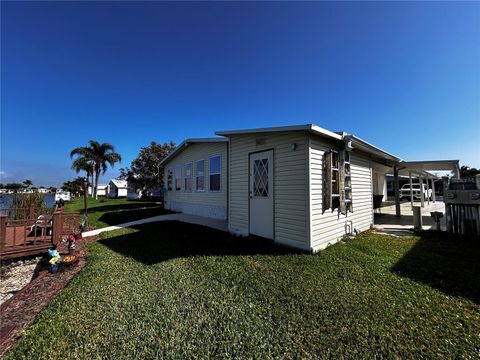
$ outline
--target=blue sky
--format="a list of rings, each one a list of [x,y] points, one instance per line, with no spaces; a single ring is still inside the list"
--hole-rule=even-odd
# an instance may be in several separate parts
[[[345,130],[407,160],[442,159],[460,159],[462,164],[480,167],[480,3],[345,3],[272,3],[48,2],[1,2],[1,182],[20,181],[30,177],[36,185],[58,185],[76,175],[70,168],[69,152],[72,148],[84,145],[91,139],[114,144],[125,160],[103,177],[103,182],[117,175],[119,167],[128,166],[140,149],[152,140],[181,142],[184,138],[211,136],[217,130],[313,123],[333,131]]]

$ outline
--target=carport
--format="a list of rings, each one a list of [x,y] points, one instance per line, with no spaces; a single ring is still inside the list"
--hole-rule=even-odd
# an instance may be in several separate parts
[[[459,168],[459,160],[431,160],[429,161],[402,161],[393,166],[394,174],[395,211],[396,216],[401,216],[399,176],[409,176],[411,197],[410,198],[412,209],[413,207],[413,197],[412,190],[413,178],[418,178],[420,184],[425,184],[424,179],[426,182],[427,192],[432,188],[432,201],[436,203],[435,192],[435,181],[440,178],[432,174],[432,172],[445,171],[451,172],[455,178],[459,178],[460,171]],[[421,196],[421,207],[425,206],[424,192],[420,190]],[[429,205],[430,199],[427,199]]]

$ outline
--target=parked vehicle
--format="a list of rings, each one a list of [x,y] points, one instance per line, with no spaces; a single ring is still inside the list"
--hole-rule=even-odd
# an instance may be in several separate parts
[[[400,198],[401,200],[405,198],[409,200],[410,200],[411,193],[410,184],[404,184],[400,190]],[[412,184],[413,196],[414,200],[421,200],[420,183],[415,183],[417,184]],[[422,184],[422,186],[424,197],[425,200],[432,199],[432,189],[427,189],[427,188],[426,184]]]

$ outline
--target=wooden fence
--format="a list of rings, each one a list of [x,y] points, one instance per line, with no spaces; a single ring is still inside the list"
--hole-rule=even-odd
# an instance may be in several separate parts
[[[77,212],[64,212],[63,209],[54,211],[50,209],[16,209],[1,210],[0,218],[0,259],[5,259],[33,255],[44,252],[61,241],[63,237],[79,229],[80,223],[80,214]]]

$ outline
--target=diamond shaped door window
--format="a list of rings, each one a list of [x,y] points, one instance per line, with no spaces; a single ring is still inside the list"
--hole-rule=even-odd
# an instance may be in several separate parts
[[[257,160],[254,160],[253,173],[254,181],[253,186],[254,184],[254,196],[259,197],[268,197],[269,195],[268,181],[269,177],[269,172],[268,159],[261,159]]]

